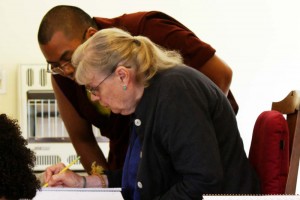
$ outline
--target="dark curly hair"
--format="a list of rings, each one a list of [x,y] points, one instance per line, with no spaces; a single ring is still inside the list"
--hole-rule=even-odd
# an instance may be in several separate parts
[[[27,198],[32,199],[36,195],[37,189],[40,189],[40,183],[37,179],[33,172],[35,156],[33,151],[26,147],[27,141],[22,137],[19,125],[18,126],[17,120],[14,120],[7,117],[6,114],[1,114],[0,117],[0,198],[13,199]]]

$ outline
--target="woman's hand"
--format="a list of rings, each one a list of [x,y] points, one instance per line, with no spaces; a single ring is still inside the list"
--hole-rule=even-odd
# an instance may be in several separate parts
[[[84,181],[83,177],[70,170],[68,170],[62,173],[52,175],[48,182],[49,187],[67,187],[78,188],[82,188],[84,185]]]
[[[44,178],[43,178],[45,183],[48,183],[50,179],[51,179],[53,175],[58,174],[61,170],[65,168],[65,165],[63,163],[59,163],[57,164],[46,168],[46,169],[44,173]]]
[[[44,179],[45,183],[47,183],[49,187],[83,187],[84,185],[84,178],[70,170],[68,170],[62,173],[60,173],[66,166],[62,163],[58,163],[58,164],[51,166],[47,168],[46,169],[44,173]]]
[[[49,188],[50,187],[72,187],[76,188],[89,187],[101,188],[104,184],[107,187],[109,183],[106,175],[101,175],[101,178],[97,175],[91,175],[87,176],[84,178],[81,176],[70,170],[68,170],[62,173],[59,172],[64,169],[65,165],[62,163],[58,163],[58,164],[48,167],[43,174],[45,183],[48,183]]]

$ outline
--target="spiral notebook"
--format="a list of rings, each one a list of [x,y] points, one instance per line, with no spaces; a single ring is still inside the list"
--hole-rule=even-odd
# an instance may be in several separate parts
[[[32,199],[35,200],[65,200],[63,199],[70,200],[87,200],[85,199],[92,200],[97,200],[101,199],[106,200],[123,200],[123,198],[121,194],[121,188],[52,188],[48,187],[50,188],[43,188],[37,192],[36,196]]]
[[[203,200],[300,200],[300,195],[203,195]]]

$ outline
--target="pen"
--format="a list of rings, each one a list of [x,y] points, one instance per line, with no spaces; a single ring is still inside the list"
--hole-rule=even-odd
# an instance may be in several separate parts
[[[73,165],[80,159],[80,156],[79,156],[74,160],[67,166],[60,171],[59,174],[63,173],[67,170]],[[48,183],[44,184],[43,188],[44,187],[48,187]]]

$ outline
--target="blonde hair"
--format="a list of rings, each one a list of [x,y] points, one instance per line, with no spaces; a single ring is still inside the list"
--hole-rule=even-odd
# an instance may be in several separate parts
[[[158,71],[173,67],[179,64],[182,64],[182,57],[178,52],[164,49],[161,47],[155,44],[146,37],[142,36],[131,36],[129,33],[117,28],[111,28],[107,29],[103,29],[97,32],[88,40],[77,48],[72,57],[72,64],[77,68],[75,76],[77,83],[85,85],[90,83],[96,73],[106,73],[108,74],[114,71],[119,64],[134,69],[136,74],[136,80],[146,86],[148,85],[149,81]]]

